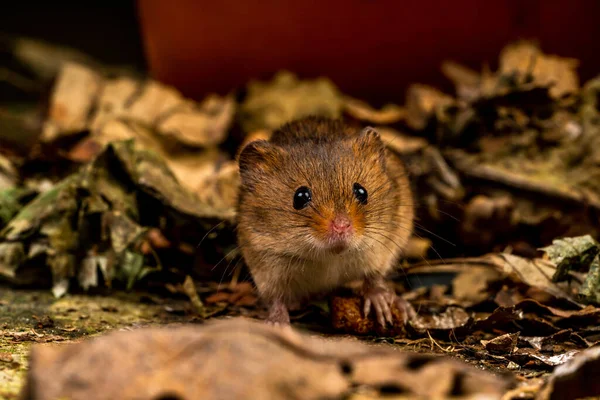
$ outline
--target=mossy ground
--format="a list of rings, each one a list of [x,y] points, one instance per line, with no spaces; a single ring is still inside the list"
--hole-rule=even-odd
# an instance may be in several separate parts
[[[142,326],[183,323],[195,319],[187,311],[189,302],[185,300],[155,300],[149,296],[132,293],[113,293],[109,296],[94,295],[68,295],[60,299],[55,299],[49,291],[15,290],[0,286],[0,399],[16,399],[24,381],[28,364],[27,355],[31,346],[39,343],[56,344],[72,342],[95,336],[108,331],[122,329],[130,329]]]

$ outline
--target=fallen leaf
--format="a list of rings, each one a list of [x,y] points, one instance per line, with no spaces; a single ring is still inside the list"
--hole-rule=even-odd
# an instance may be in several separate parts
[[[499,280],[501,276],[497,270],[486,267],[471,266],[461,270],[452,281],[452,289],[453,297],[464,306],[468,306],[482,301],[489,297],[488,285]]]
[[[420,84],[413,84],[408,88],[406,96],[407,124],[412,128],[418,130],[424,129],[432,118],[445,107],[452,105],[454,101],[451,97],[432,87]]]
[[[4,352],[0,352],[0,362],[11,363],[12,363],[14,359],[12,354],[10,353]]]
[[[395,152],[402,155],[409,154],[414,154],[425,149],[428,145],[428,141],[423,138],[410,136],[404,134],[399,131],[389,127],[381,126],[377,126],[376,129],[385,145]]]
[[[93,103],[101,89],[102,77],[94,70],[79,64],[67,62],[60,70],[51,96],[48,117],[43,128],[42,139],[47,142],[55,140],[61,135],[67,135],[84,131],[87,126],[87,120],[93,107]]]
[[[18,177],[18,173],[16,169],[10,159],[1,154],[0,155],[0,194],[6,190],[14,188],[16,184]]]
[[[519,332],[514,333],[502,335],[490,340],[482,340],[481,343],[486,349],[489,353],[501,355],[510,354],[514,352],[516,348],[518,342],[519,336]]]
[[[42,329],[51,328],[55,327],[55,323],[53,319],[49,316],[38,317],[34,315],[32,318],[37,321],[36,324],[36,328],[38,329]]]
[[[425,314],[424,312],[420,312],[409,324],[418,331],[433,330],[450,330],[465,326],[471,320],[469,313],[460,307],[451,306],[446,308],[443,312],[439,312],[432,314]]]
[[[332,82],[325,78],[310,80],[300,80],[292,73],[283,71],[275,75],[270,82],[253,81],[248,84],[247,89],[248,93],[240,108],[240,121],[243,129],[247,132],[251,132],[264,129],[269,130],[277,129],[283,124],[299,118],[314,115],[336,118],[341,115],[343,104],[342,96]]]
[[[555,367],[565,363],[575,357],[579,352],[579,350],[571,350],[561,354],[551,355],[543,354],[534,349],[526,349],[522,348],[515,351],[506,357],[522,366],[533,361],[536,363],[546,367]]]
[[[365,102],[345,95],[343,98],[345,112],[354,118],[363,121],[374,124],[383,125],[393,124],[400,121],[406,117],[406,111],[404,108],[394,104],[389,104],[385,105],[378,111]]]
[[[207,297],[206,302],[210,304],[225,302],[237,306],[250,306],[255,305],[258,300],[257,296],[255,295],[253,286],[248,282],[241,282],[225,291],[219,291]]]
[[[579,291],[579,296],[584,302],[591,303],[600,304],[600,257],[596,256],[596,257],[589,266],[589,270],[586,277],[584,282],[583,282]]]
[[[550,93],[554,98],[558,98],[575,93],[579,90],[579,79],[576,72],[579,62],[571,58],[566,58],[544,54],[537,45],[529,41],[518,41],[504,47],[500,54],[499,67],[499,74],[505,76],[516,75],[520,82],[530,82],[534,85],[550,88]]]
[[[141,400],[170,396],[180,398],[219,398],[226,386],[228,398],[342,398],[371,389],[382,395],[393,390],[415,398],[439,398],[484,396],[498,398],[516,383],[509,377],[500,377],[456,360],[372,346],[349,339],[326,339],[268,326],[261,322],[234,319],[193,326],[162,328],[146,328],[111,333],[91,340],[60,346],[33,346],[26,386],[32,400],[64,398],[83,398],[88,399],[136,397]],[[197,364],[214,368],[194,368]],[[256,368],[256,360],[260,360],[261,368]]]
[[[188,274],[185,279],[185,280],[182,286],[184,292],[188,297],[196,312],[200,315],[204,315],[205,311],[206,311],[203,303],[198,295],[194,282]]]
[[[556,367],[545,385],[539,393],[537,398],[541,400],[578,399],[594,397],[600,393],[600,380],[594,378],[600,365],[600,347],[595,347],[580,352],[563,364]]]
[[[216,292],[205,299],[206,303],[211,304],[222,302],[227,302],[231,296],[231,294],[226,292]]]
[[[526,313],[521,309],[516,306],[511,307],[497,307],[491,314],[474,318],[472,322],[465,328],[470,332],[479,330],[483,331],[502,330],[506,332],[511,332],[520,331],[522,335],[534,334],[541,335],[551,335],[561,330],[550,322],[534,314]]]
[[[405,273],[410,274],[437,271],[450,271],[457,273],[463,270],[476,267],[485,268],[489,268],[498,271],[498,275],[491,273],[488,276],[490,280],[488,284],[493,282],[496,276],[498,281],[507,279],[515,283],[519,283],[542,290],[547,293],[557,298],[568,300],[575,306],[582,307],[571,295],[558,286],[551,280],[556,270],[556,266],[552,262],[542,259],[532,259],[532,260],[506,253],[491,253],[480,257],[462,258],[440,260],[429,260],[425,263],[412,264]]]
[[[431,240],[423,238],[415,237],[411,237],[408,242],[404,251],[405,257],[409,259],[425,259],[429,250],[431,246]]]
[[[558,344],[564,346],[566,342],[571,341],[578,346],[586,348],[590,346],[583,338],[578,335],[573,333],[571,329],[565,329],[548,336],[539,336],[531,337],[523,336],[519,337],[519,341],[526,343],[535,349],[539,351],[541,350],[548,351],[548,348]]]
[[[476,100],[481,94],[480,87],[482,76],[477,72],[466,67],[451,61],[446,61],[442,63],[441,69],[443,74],[452,81],[455,86],[457,96],[462,99],[468,101]]]
[[[9,280],[17,279],[17,270],[26,257],[23,244],[19,242],[7,242],[5,243],[0,243],[0,275]]]
[[[48,142],[54,140],[58,137],[88,130],[93,133],[102,131],[106,125],[116,121],[138,124],[152,129],[158,136],[187,146],[204,147],[216,146],[223,141],[232,123],[236,104],[232,95],[223,97],[213,94],[208,96],[200,103],[186,99],[175,89],[151,79],[144,81],[122,76],[112,79],[107,79],[102,72],[80,64],[67,62],[61,69],[52,93],[49,116],[44,125],[43,139]],[[78,159],[87,159],[90,154],[95,152],[95,145],[90,143],[70,155]]]
[[[589,235],[577,237],[570,237],[553,240],[552,245],[541,248],[540,250],[545,252],[548,258],[556,267],[556,271],[553,277],[554,282],[566,280],[570,271],[579,271],[583,269],[588,270],[600,252],[600,245]]]

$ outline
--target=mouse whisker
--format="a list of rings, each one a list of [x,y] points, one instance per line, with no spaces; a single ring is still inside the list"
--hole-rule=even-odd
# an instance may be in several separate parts
[[[419,229],[441,240],[455,247],[456,245],[456,244],[428,230],[421,225],[415,222],[415,228]]]
[[[222,274],[218,285],[217,288],[217,292],[220,291],[221,285],[226,274],[233,261],[233,259],[230,261],[225,269]],[[232,275],[234,270],[235,272],[235,270],[241,259],[242,258],[238,258],[238,259],[234,265],[234,266],[231,273]]]
[[[198,249],[203,242],[209,235],[210,233],[227,221],[224,220],[222,221],[213,227],[206,233],[198,244],[196,248]]]
[[[443,211],[438,208],[435,209],[435,210],[440,213],[445,215],[451,218],[452,219],[457,222],[461,222],[461,220],[453,215],[447,212]]]
[[[224,260],[231,254],[240,248],[241,247],[237,246],[235,248],[230,251],[217,263],[211,268],[211,271],[215,271],[213,270]]]

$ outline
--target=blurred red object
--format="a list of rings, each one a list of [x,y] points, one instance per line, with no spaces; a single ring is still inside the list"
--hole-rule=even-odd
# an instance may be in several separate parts
[[[600,72],[600,0],[519,0],[493,1],[471,0],[404,1],[382,0],[316,0],[293,1],[269,0],[254,1],[212,0],[138,0],[138,6],[145,49],[152,75],[160,80],[177,87],[189,96],[197,98],[214,91],[224,93],[254,78],[268,79],[279,69],[289,69],[303,77],[328,76],[348,94],[370,100],[384,99],[402,102],[407,85],[416,82],[449,85],[439,70],[442,61],[450,59],[478,69],[484,61],[495,67],[500,49],[510,42],[521,38],[538,40],[545,52],[580,59],[580,75],[584,81]]]

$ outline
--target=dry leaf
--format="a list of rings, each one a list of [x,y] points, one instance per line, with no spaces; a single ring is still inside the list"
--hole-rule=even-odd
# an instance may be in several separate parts
[[[68,398],[74,400],[118,399],[135,397],[141,400],[163,398],[196,399],[216,399],[225,397],[267,399],[291,398],[316,399],[347,397],[366,389],[382,393],[392,390],[417,398],[436,398],[485,396],[498,399],[503,392],[515,385],[510,377],[499,377],[456,360],[371,346],[348,339],[326,339],[300,334],[294,330],[283,330],[258,322],[235,319],[192,326],[141,329],[113,333],[87,341],[61,346],[36,346],[32,350],[25,391],[26,398],[33,400]]]
[[[550,377],[547,383],[539,393],[536,399],[542,400],[575,399],[579,399],[596,397],[600,392],[600,380],[595,379],[600,363],[600,347],[595,347],[580,352],[567,362],[557,367]]]
[[[252,81],[248,85],[248,94],[240,109],[241,124],[246,133],[264,129],[269,130],[277,129],[283,124],[299,118],[315,115],[336,118],[341,115],[343,104],[342,96],[335,85],[329,79],[323,78],[311,80],[300,80],[291,72],[281,71],[269,82]]]
[[[437,111],[452,104],[454,101],[451,97],[432,87],[426,85],[414,84],[409,87],[406,95],[407,123],[410,127],[417,130],[421,130],[425,128],[429,122],[430,118],[436,115]]]
[[[538,86],[549,87],[551,96],[555,98],[560,98],[566,95],[573,94],[579,90],[579,80],[576,70],[579,63],[576,59],[559,57],[557,56],[544,54],[537,45],[528,41],[519,41],[505,47],[500,53],[499,72],[502,75],[510,75],[516,73],[522,82],[531,79],[533,84]]]
[[[376,129],[385,145],[398,154],[414,154],[425,149],[428,145],[428,142],[423,138],[405,135],[398,131],[392,128],[379,126]]]
[[[83,131],[87,128],[88,118],[102,84],[102,79],[96,71],[78,64],[66,63],[61,69],[51,96],[48,117],[43,127],[42,140],[49,142],[55,140],[58,136],[71,134]]]
[[[365,102],[348,96],[343,97],[345,112],[354,118],[369,123],[380,125],[384,125],[393,124],[402,120],[406,117],[406,111],[404,108],[394,104],[388,104],[384,106],[378,111]]]
[[[94,133],[105,130],[107,124],[116,121],[125,124],[136,124],[152,130],[158,136],[172,142],[194,147],[212,147],[221,143],[225,138],[232,123],[235,112],[235,101],[232,95],[225,96],[209,95],[199,104],[183,97],[176,89],[153,80],[142,81],[122,76],[114,79],[103,78],[100,73],[88,67],[67,62],[61,70],[52,94],[49,117],[45,123],[43,137],[45,141],[53,141],[59,136],[88,130]]]
[[[519,337],[519,333],[506,334],[499,336],[491,340],[482,340],[481,343],[486,349],[489,352],[493,354],[503,355],[512,353],[516,348],[518,341]]]

